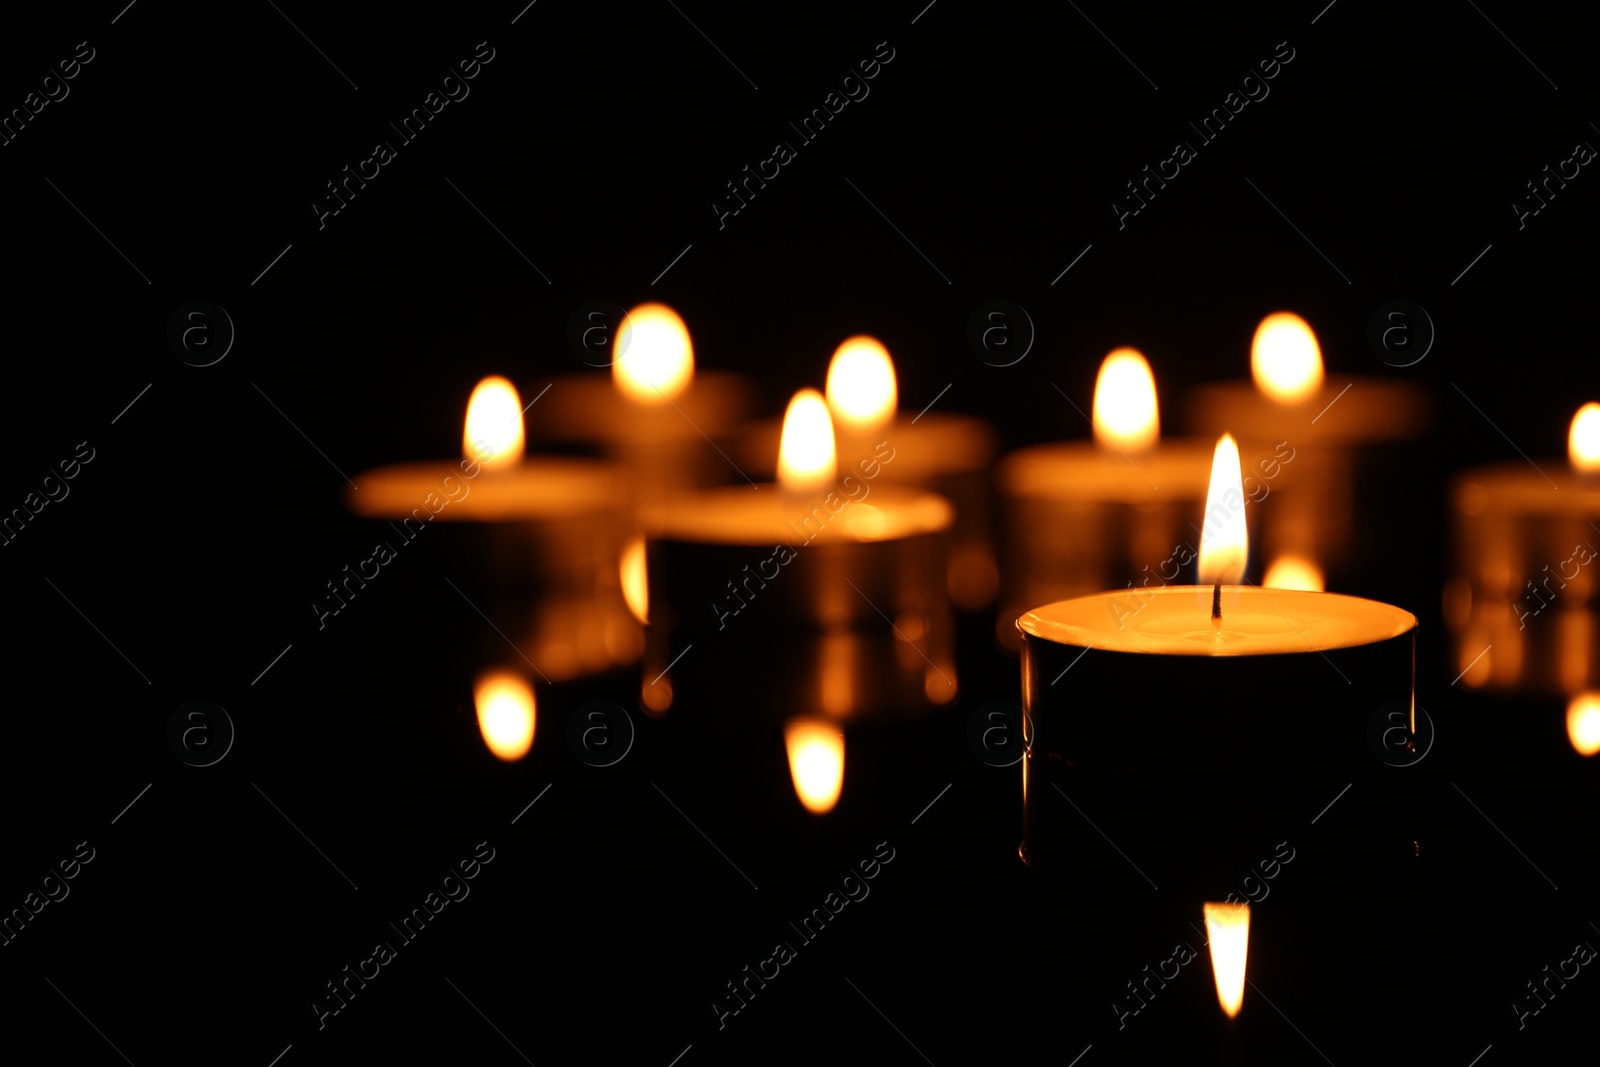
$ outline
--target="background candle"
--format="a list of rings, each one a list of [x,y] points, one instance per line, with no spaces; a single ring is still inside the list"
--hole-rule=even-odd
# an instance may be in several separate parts
[[[719,455],[708,441],[747,414],[755,393],[743,375],[698,372],[689,331],[673,309],[655,302],[634,307],[617,326],[610,374],[592,373],[559,376],[550,383],[548,405],[535,422],[535,433],[541,440],[576,443],[595,448],[625,464],[634,501],[639,506],[660,505],[682,490],[744,479],[725,457]]]
[[[952,616],[943,583],[944,537],[954,518],[948,500],[919,488],[889,484],[879,477],[896,457],[892,446],[856,461],[841,478],[832,456],[832,425],[820,394],[805,389],[792,400],[785,421],[779,483],[715,488],[683,497],[648,517],[650,622],[641,703],[650,713],[663,713],[687,693],[715,694],[746,723],[780,723],[796,715],[823,713],[837,720],[918,712],[955,698]]]
[[[1325,376],[1321,348],[1311,327],[1298,314],[1277,311],[1260,321],[1251,343],[1252,382],[1236,381],[1197,386],[1188,395],[1187,422],[1191,430],[1206,435],[1234,431],[1247,458],[1289,448],[1295,457],[1260,504],[1257,534],[1268,574],[1282,561],[1281,580],[1303,587],[1326,575],[1337,587],[1385,586],[1381,557],[1358,560],[1355,552],[1365,543],[1388,543],[1373,536],[1355,537],[1365,515],[1378,513],[1358,500],[1357,491],[1387,500],[1394,472],[1405,465],[1364,461],[1359,449],[1417,438],[1431,420],[1431,398],[1425,390],[1410,383],[1347,375]]]
[[[1135,592],[1168,584],[1194,563],[1199,535],[1190,523],[1201,512],[1211,466],[1212,442],[1200,440],[1160,441],[1158,394],[1146,359],[1133,348],[1112,351],[1102,363],[1093,400],[1094,441],[1039,444],[1007,454],[996,469],[1004,538],[1001,608],[996,621],[996,635],[1004,648],[1019,648],[1015,620],[1023,611],[1040,603],[1121,584]]]
[[[1570,696],[1600,687],[1600,629],[1596,617],[1596,566],[1600,537],[1594,524],[1600,521],[1600,405],[1586,404],[1571,420],[1568,458],[1509,462],[1460,472],[1451,484],[1453,573],[1446,583],[1443,604],[1462,686],[1496,693]]]
[[[617,464],[591,459],[525,456],[520,398],[509,381],[494,376],[478,384],[469,403],[463,436],[464,459],[391,465],[362,473],[344,498],[351,512],[385,522],[373,528],[384,544],[408,543],[439,523],[432,539],[454,542],[454,581],[475,609],[485,612],[548,681],[561,681],[600,673],[637,661],[643,649],[643,628],[629,611],[621,592],[620,556],[631,518],[624,509],[626,479]]]
[[[927,487],[950,500],[955,508],[955,522],[950,533],[946,583],[951,600],[964,611],[980,611],[994,602],[999,586],[992,517],[990,471],[997,450],[998,436],[987,422],[970,416],[932,411],[911,415],[897,412],[898,392],[893,362],[886,348],[874,337],[857,334],[840,343],[829,364],[825,396],[832,418],[839,462],[843,467],[872,454],[878,442],[886,441],[893,447],[895,460],[882,466],[883,481]],[[731,435],[728,449],[742,467],[757,476],[771,475],[781,429],[779,419],[746,424]]]

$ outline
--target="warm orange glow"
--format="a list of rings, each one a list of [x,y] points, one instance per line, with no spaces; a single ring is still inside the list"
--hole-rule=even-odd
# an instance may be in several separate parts
[[[479,382],[470,397],[463,432],[463,453],[466,458],[475,459],[486,469],[506,468],[520,463],[524,455],[525,439],[520,398],[513,384],[502,376],[490,376]]]
[[[475,684],[475,701],[480,731],[488,748],[497,757],[508,762],[521,759],[530,750],[535,730],[535,704],[533,690],[521,676],[507,670],[489,670],[481,674]]]
[[[1313,332],[1305,320],[1292,313],[1280,312],[1267,316],[1259,325],[1252,343],[1252,371],[1257,387],[1270,398],[1281,403],[1290,404],[1305,400],[1322,388],[1323,366],[1319,345]]]
[[[1586,692],[1573,698],[1569,705],[1567,713],[1567,727],[1570,741],[1576,751],[1585,756],[1591,756],[1600,753],[1600,693]]]
[[[897,405],[897,384],[892,360],[883,345],[874,338],[862,335],[849,338],[838,347],[831,360],[826,382],[826,401],[842,428],[865,432],[878,428],[893,418]]]
[[[1241,1008],[1245,982],[1249,927],[1249,904],[1208,903],[1204,904],[1205,923],[1219,1003],[1229,1018],[1236,1017]]]
[[[1145,357],[1133,348],[1120,348],[1109,354],[1101,364],[1095,388],[1092,423],[1096,440],[1126,452],[1144,451],[1154,445],[1159,438],[1159,418],[1154,379]]]
[[[1284,556],[1275,560],[1269,567],[1261,583],[1262,587],[1316,591],[1325,591],[1324,577],[1320,568],[1313,562],[1297,556]]]
[[[648,590],[645,541],[641,538],[635,538],[624,547],[620,559],[620,582],[624,599],[630,612],[642,624],[648,624]]]
[[[837,477],[836,453],[831,416],[823,396],[815,390],[807,388],[797,392],[789,403],[783,423],[778,462],[778,479],[783,488],[803,490],[822,488],[831,484]]]
[[[841,792],[844,767],[844,738],[839,729],[823,720],[796,718],[785,725],[785,738],[791,772],[796,792],[803,805],[814,814],[825,814],[834,808]]]
[[[670,677],[664,674],[654,681],[645,681],[641,687],[641,701],[647,713],[657,716],[664,714],[671,708],[674,697],[672,683]]]
[[[659,404],[676,397],[690,384],[694,373],[694,356],[688,332],[680,317],[670,307],[657,303],[647,303],[629,311],[617,335],[615,352],[621,353],[612,365],[614,383],[629,399],[650,404]]]
[[[1585,472],[1600,470],[1600,403],[1590,402],[1583,405],[1574,416],[1569,430],[1569,459],[1574,469]]]
[[[1245,521],[1241,466],[1237,445],[1230,434],[1223,434],[1216,447],[1206,502],[1205,518],[1199,553],[1199,579],[1202,584],[1231,580],[1236,583],[1242,579],[1248,558],[1248,539]]]

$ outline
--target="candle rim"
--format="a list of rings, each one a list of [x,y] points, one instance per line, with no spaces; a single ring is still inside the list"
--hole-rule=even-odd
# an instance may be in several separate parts
[[[698,544],[770,546],[775,540],[800,547],[808,543],[839,545],[884,543],[942,533],[954,525],[954,506],[940,494],[918,487],[892,483],[877,484],[859,501],[842,506],[809,542],[803,530],[785,525],[785,521],[795,523],[815,509],[828,513],[824,498],[831,494],[847,499],[835,484],[812,492],[787,492],[775,483],[764,483],[752,492],[749,486],[720,486],[683,494],[668,505],[646,511],[644,522],[650,539]],[[855,504],[876,507],[884,504],[911,512],[904,526],[887,529],[882,535],[870,538],[849,535],[846,520]],[[734,526],[717,513],[731,507],[738,509]]]
[[[469,478],[461,466],[471,460],[408,462],[374,468],[357,475],[356,488],[346,487],[344,497],[349,510],[359,516],[378,519],[400,519],[412,515],[414,509],[429,513],[425,502],[430,495],[447,502],[432,516],[446,521],[478,522],[552,518],[602,512],[616,508],[623,483],[622,467],[613,461],[579,457],[525,456],[516,466],[497,470],[483,469]],[[452,499],[446,478],[466,488],[465,495]],[[396,499],[406,506],[391,505]]]
[[[1193,641],[1151,640],[1162,647],[1104,647],[1093,640],[1107,631],[1043,617],[1054,607],[1087,602],[1099,607],[1112,599],[1132,596],[1127,587],[1055,601],[1026,611],[1016,619],[1016,627],[1024,636],[1066,646],[1137,655],[1174,655],[1213,658],[1295,654],[1361,647],[1414,633],[1418,624],[1414,613],[1383,602],[1345,594],[1317,591],[1273,589],[1270,601],[1258,585],[1222,585],[1224,595],[1255,591],[1264,601],[1287,616],[1296,603],[1328,604],[1329,600],[1306,600],[1310,598],[1327,598],[1370,606],[1388,617],[1388,626],[1376,626],[1371,635],[1355,634],[1320,645],[1311,644],[1308,637],[1301,648],[1263,649]],[[1172,585],[1138,592],[1138,597],[1200,596],[1211,592],[1209,585]],[[1209,627],[1209,612],[1196,609],[1196,631]],[[1225,607],[1222,624],[1226,630],[1228,613]],[[1106,627],[1113,617],[1108,611]]]

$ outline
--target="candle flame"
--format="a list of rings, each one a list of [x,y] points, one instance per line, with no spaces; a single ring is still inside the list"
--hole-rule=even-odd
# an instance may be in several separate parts
[[[1252,371],[1257,387],[1270,398],[1280,403],[1291,404],[1303,401],[1321,388],[1323,380],[1323,365],[1318,342],[1309,325],[1299,315],[1279,311],[1263,319],[1254,336],[1252,347]]]
[[[784,419],[778,461],[778,480],[784,488],[794,490],[816,489],[831,484],[837,476],[837,464],[832,422],[826,402],[820,393],[810,388],[797,392],[789,403]]]
[[[1159,415],[1154,379],[1146,358],[1134,348],[1118,348],[1106,357],[1099,370],[1094,394],[1092,423],[1096,440],[1125,452],[1146,451],[1159,439]]]
[[[1229,1018],[1236,1017],[1241,1008],[1245,982],[1249,927],[1249,904],[1208,903],[1204,904],[1205,923],[1219,1003]]]
[[[1241,581],[1248,558],[1248,537],[1245,523],[1241,465],[1237,446],[1231,435],[1224,433],[1216,446],[1206,501],[1206,512],[1199,553],[1199,578],[1202,583],[1212,583],[1232,578]]]
[[[1315,563],[1299,556],[1287,555],[1278,558],[1269,566],[1261,582],[1262,587],[1314,591],[1325,591],[1324,574]]]
[[[1567,726],[1569,738],[1574,749],[1583,756],[1590,756],[1600,753],[1600,694],[1585,691],[1572,699],[1567,710]]]
[[[892,419],[897,407],[897,386],[893,363],[885,347],[873,337],[861,335],[849,338],[838,347],[831,360],[826,382],[826,400],[834,416],[843,427],[864,432],[876,429]]]
[[[632,400],[649,404],[659,404],[675,398],[687,388],[694,376],[694,356],[688,331],[675,311],[663,304],[647,303],[629,311],[618,331],[615,351],[621,354],[612,364],[614,383],[623,394]]]
[[[1600,403],[1590,402],[1583,405],[1573,417],[1569,433],[1569,459],[1575,469],[1582,472],[1592,472],[1600,469]]]
[[[514,385],[503,376],[490,376],[479,382],[470,397],[463,432],[463,453],[466,458],[475,459],[486,469],[503,469],[520,463],[524,455],[525,439],[520,398]]]
[[[521,759],[530,750],[535,730],[535,701],[532,689],[520,675],[510,671],[497,669],[483,672],[476,681],[474,695],[480,731],[489,750],[499,759],[509,762]]]
[[[791,772],[796,792],[803,805],[814,814],[825,814],[834,808],[841,792],[844,767],[844,739],[840,730],[824,721],[800,717],[786,723],[785,740]]]
[[[624,548],[621,554],[619,567],[621,589],[628,609],[641,624],[648,624],[648,589],[645,541],[641,538],[634,538]]]

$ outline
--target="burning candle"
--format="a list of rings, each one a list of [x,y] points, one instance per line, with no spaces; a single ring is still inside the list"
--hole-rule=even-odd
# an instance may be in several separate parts
[[[1452,483],[1454,568],[1444,592],[1445,618],[1454,636],[1454,651],[1463,686],[1500,694],[1570,696],[1600,687],[1600,631],[1596,619],[1596,551],[1600,544],[1600,404],[1586,403],[1576,412],[1569,426],[1567,459],[1522,460],[1462,471]]]
[[[1194,431],[1212,436],[1237,426],[1246,455],[1275,449],[1282,441],[1297,456],[1261,503],[1259,536],[1270,574],[1276,571],[1289,588],[1323,588],[1323,568],[1349,568],[1356,518],[1354,448],[1416,438],[1426,426],[1431,406],[1427,392],[1413,384],[1378,378],[1325,374],[1321,348],[1309,324],[1293,312],[1276,312],[1262,319],[1251,344],[1252,382],[1225,382],[1197,387],[1190,393],[1189,422]],[[1372,477],[1363,477],[1361,485],[1377,481]]]
[[[1170,586],[1141,593],[1130,609],[1125,588],[1048,604],[1021,616],[1023,698],[1030,732],[1023,762],[1025,859],[1032,867],[1057,868],[1076,847],[1093,848],[1096,812],[1115,812],[1130,830],[1136,820],[1155,862],[1173,864],[1158,877],[1198,903],[1232,881],[1230,865],[1243,866],[1240,851],[1268,838],[1272,816],[1260,798],[1272,797],[1271,809],[1302,802],[1314,813],[1338,787],[1352,762],[1370,759],[1365,732],[1371,713],[1389,700],[1411,700],[1416,619],[1411,613],[1384,603],[1335,594],[1231,584],[1249,563],[1240,470],[1232,440],[1225,436],[1216,447],[1201,539],[1199,586]]]
[[[641,704],[652,714],[664,713],[683,693],[717,694],[719,706],[738,708],[742,722],[824,713],[836,721],[880,712],[914,713],[955,697],[953,626],[943,580],[944,538],[954,519],[949,501],[923,489],[889,483],[880,476],[898,458],[896,446],[881,438],[865,456],[843,465],[836,459],[831,415],[819,392],[804,389],[791,400],[784,422],[777,483],[714,488],[683,496],[647,513],[649,629]]]
[[[1092,409],[1093,441],[1052,443],[1023,448],[1004,457],[997,470],[1005,536],[1002,607],[997,620],[997,636],[1006,648],[1019,647],[1015,619],[1031,605],[1121,584],[1136,595],[1169,584],[1194,565],[1198,536],[1191,522],[1205,496],[1212,451],[1210,442],[1199,440],[1161,440],[1159,407],[1154,379],[1145,357],[1135,349],[1121,347],[1105,357],[1097,378]]]
[[[610,375],[576,373],[552,380],[547,407],[534,427],[543,440],[587,444],[624,463],[636,501],[647,506],[658,504],[687,489],[742,479],[738,471],[708,443],[747,413],[754,392],[742,375],[698,371],[689,331],[676,311],[661,303],[646,303],[633,308],[616,327]]]
[[[375,530],[388,546],[408,545],[436,521],[459,530],[461,556],[469,563],[456,580],[466,583],[474,607],[488,612],[545,679],[559,681],[595,674],[637,661],[643,647],[643,626],[630,614],[620,587],[619,560],[626,521],[618,504],[626,481],[614,463],[588,459],[525,456],[522,405],[515,387],[503,377],[482,380],[471,394],[463,429],[463,459],[400,464],[363,472],[344,498],[356,515],[386,521]]]
[[[998,588],[998,570],[994,555],[988,472],[997,448],[997,435],[988,423],[970,416],[927,410],[911,415],[898,412],[899,388],[893,361],[886,347],[875,337],[856,334],[837,346],[827,370],[825,400],[832,422],[838,463],[845,468],[872,454],[877,441],[886,441],[894,448],[894,462],[883,464],[882,480],[926,487],[953,501],[957,514],[950,534],[946,584],[951,598],[962,610],[979,611],[993,602]],[[768,420],[747,425],[728,446],[743,469],[769,475],[781,433],[780,421]]]

